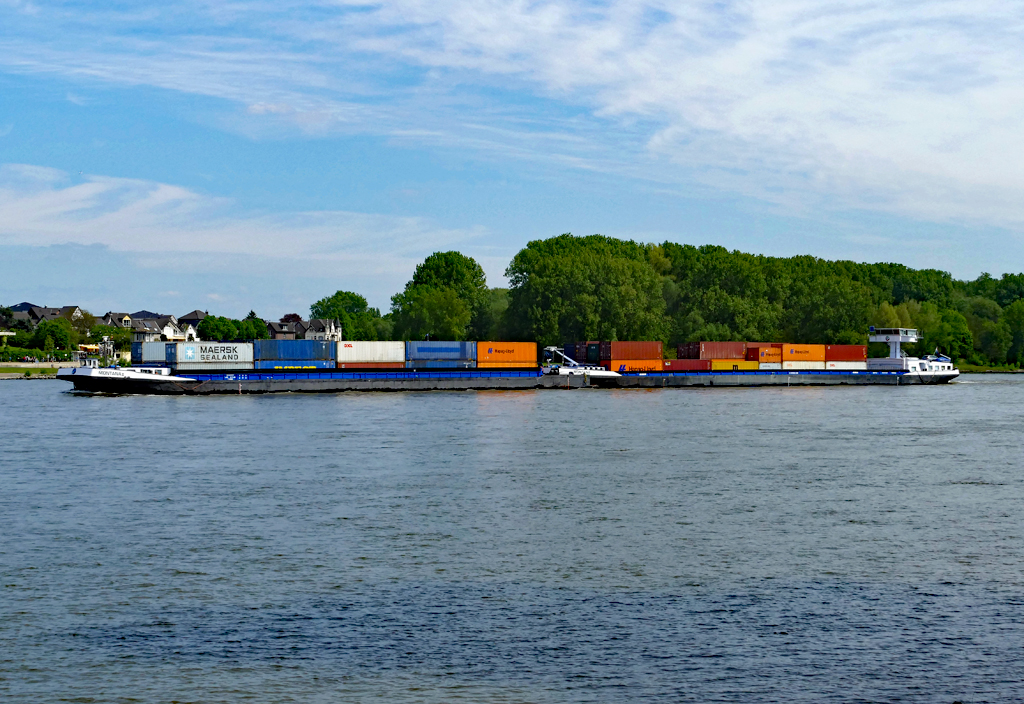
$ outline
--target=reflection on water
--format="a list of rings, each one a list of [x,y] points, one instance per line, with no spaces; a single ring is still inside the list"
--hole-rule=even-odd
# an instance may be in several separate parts
[[[203,398],[87,397],[65,394],[63,382],[0,382],[0,408],[8,409],[0,468],[0,582],[0,690],[8,700],[116,700],[403,701],[1008,701],[1022,698],[1022,558],[1020,441],[1022,381],[1006,376],[978,376],[948,387],[402,393]]]

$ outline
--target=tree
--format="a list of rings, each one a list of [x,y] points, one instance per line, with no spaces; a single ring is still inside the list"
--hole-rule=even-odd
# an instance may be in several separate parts
[[[417,286],[395,296],[398,302],[397,309],[393,314],[395,335],[402,339],[421,340],[425,339],[444,340],[464,340],[472,315],[469,306],[454,289],[448,288],[439,289],[428,286]]]
[[[303,321],[301,315],[294,313],[290,313],[282,317],[279,322],[284,324],[293,323],[298,323]]]
[[[395,316],[396,334],[405,329],[408,322],[423,312],[414,314],[404,309],[416,300],[421,307],[425,301],[447,302],[448,298],[438,297],[436,293],[412,294],[419,289],[436,291],[451,290],[462,301],[470,312],[470,319],[465,328],[455,339],[485,339],[495,326],[490,305],[491,300],[483,269],[474,259],[455,251],[433,253],[417,266],[411,279],[406,285],[404,291],[392,298],[392,312]]]
[[[68,319],[62,317],[51,320],[45,320],[40,322],[33,334],[32,341],[32,346],[44,349],[45,341],[49,338],[52,349],[70,350],[76,347],[78,343],[78,334],[74,329]]]
[[[387,339],[381,337],[382,327],[378,322],[381,316],[378,309],[369,307],[365,298],[357,293],[339,290],[329,297],[317,301],[310,306],[311,317],[336,321],[341,324],[343,337],[347,340],[370,340]]]

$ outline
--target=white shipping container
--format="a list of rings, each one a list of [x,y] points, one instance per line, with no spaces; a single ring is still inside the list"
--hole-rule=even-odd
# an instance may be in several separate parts
[[[167,342],[162,341],[158,342],[142,342],[142,363],[164,363],[166,359],[166,348]]]
[[[905,371],[908,363],[902,358],[871,358],[866,361],[868,370],[881,371]]]
[[[199,365],[212,368],[236,369],[253,368],[253,343],[219,342],[194,342],[192,343],[177,343],[175,352],[174,363],[178,368],[199,368],[190,365]],[[240,364],[249,366],[229,366]]]
[[[178,372],[194,371],[245,370],[254,370],[254,362],[219,362],[215,363],[203,362],[187,362],[185,363],[180,363],[175,367]]]
[[[383,363],[406,362],[406,345],[404,341],[342,341],[337,343],[337,362],[368,363],[378,362]]]
[[[783,370],[803,371],[818,370],[825,370],[825,361],[783,361],[782,366]]]
[[[826,361],[826,370],[843,371],[867,371],[867,362],[843,361]]]
[[[763,362],[759,364],[759,370],[782,370],[782,362]]]

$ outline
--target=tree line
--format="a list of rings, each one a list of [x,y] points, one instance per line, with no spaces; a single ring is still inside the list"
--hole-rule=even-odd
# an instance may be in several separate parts
[[[565,234],[528,243],[512,260],[506,270],[509,288],[488,288],[483,271],[476,261],[458,252],[433,253],[418,266],[403,290],[392,297],[390,311],[383,315],[356,292],[340,291],[312,305],[313,316],[341,320],[347,339],[499,339],[553,345],[574,340],[662,340],[670,351],[680,341],[782,341],[829,344],[865,344],[869,327],[917,327],[923,339],[907,352],[921,355],[938,350],[959,361],[977,364],[1024,364],[1024,274],[1006,274],[997,279],[985,273],[973,281],[957,281],[947,271],[911,268],[901,264],[824,260],[812,256],[772,257],[728,250],[721,246],[641,243],[597,235],[580,237]]]

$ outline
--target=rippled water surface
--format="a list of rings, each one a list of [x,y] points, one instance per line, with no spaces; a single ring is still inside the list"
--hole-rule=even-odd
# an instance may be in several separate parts
[[[999,702],[1024,700],[1024,550],[1022,458],[1024,379],[1006,376],[974,376],[944,387],[400,393],[187,398],[79,396],[57,381],[0,381],[0,699],[5,701],[514,702],[856,702]]]

